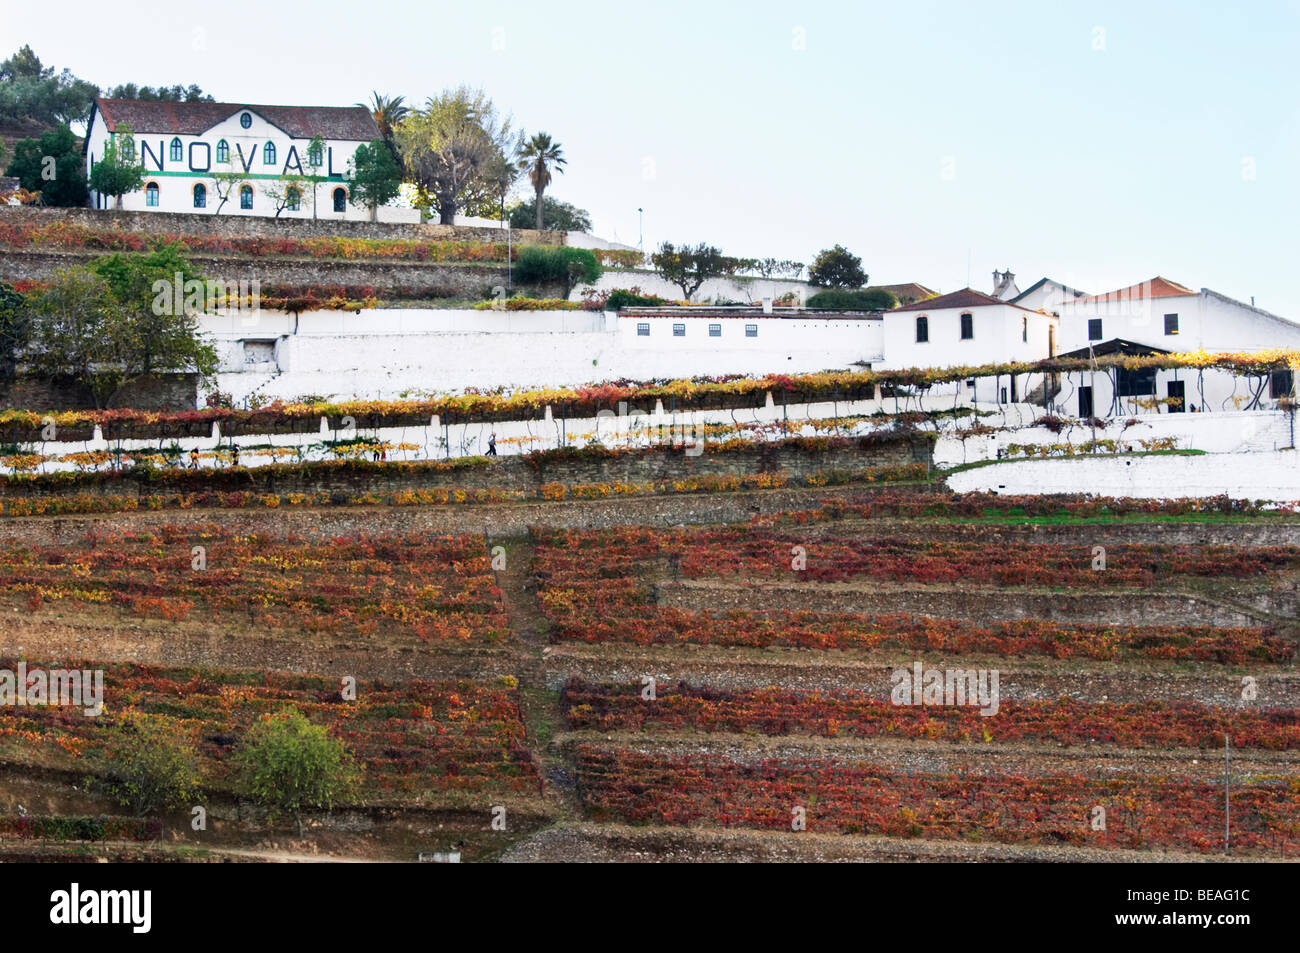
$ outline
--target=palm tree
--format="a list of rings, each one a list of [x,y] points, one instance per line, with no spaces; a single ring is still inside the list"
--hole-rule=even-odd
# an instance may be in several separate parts
[[[370,111],[385,142],[392,148],[394,130],[409,113],[409,108],[404,103],[404,96],[386,97],[374,90],[371,103],[357,103],[357,105]]]
[[[561,174],[566,163],[560,144],[553,141],[550,135],[544,132],[538,132],[519,151],[519,161],[521,170],[527,170],[536,194],[536,226],[539,231],[543,228],[543,192],[552,180],[552,168]]]

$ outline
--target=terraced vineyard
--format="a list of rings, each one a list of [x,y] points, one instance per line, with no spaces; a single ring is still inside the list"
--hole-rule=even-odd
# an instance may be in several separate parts
[[[138,513],[8,518],[0,558],[0,668],[78,666],[106,673],[103,716],[44,706],[0,707],[0,819],[0,852],[59,851],[70,837],[163,859],[200,847],[216,856],[320,853],[413,860],[418,852],[459,850],[468,859],[954,859],[1067,860],[1207,858],[1224,851],[1224,740],[1229,745],[1232,857],[1287,860],[1300,856],[1300,687],[1294,667],[1300,614],[1300,517],[1222,501],[1145,504],[1057,499],[1026,500],[848,488],[732,492],[716,511],[696,497],[646,502],[639,525],[613,525],[602,501],[364,509]],[[230,759],[260,722],[293,707],[345,745],[361,771],[357,790],[295,837],[262,822],[234,786]],[[142,717],[165,720],[194,747],[214,825],[196,834],[179,814],[130,825],[93,784],[107,741]]]

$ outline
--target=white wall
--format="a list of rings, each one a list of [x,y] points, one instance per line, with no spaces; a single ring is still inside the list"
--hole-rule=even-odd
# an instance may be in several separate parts
[[[1154,298],[1134,298],[1095,301],[1075,300],[1064,302],[1061,307],[1062,340],[1059,350],[1069,351],[1088,347],[1088,319],[1102,319],[1101,341],[1120,338],[1169,351],[1190,352],[1200,350],[1219,352],[1300,347],[1300,325],[1244,303],[1234,301],[1207,289],[1197,294]],[[1178,334],[1165,334],[1165,314],[1178,314]]]
[[[1029,460],[994,464],[952,474],[947,481],[955,492],[992,491],[1005,495],[1067,493],[1084,493],[1102,496],[1162,499],[1208,497],[1226,494],[1232,498],[1284,502],[1300,501],[1300,453],[1292,449],[1263,453],[1231,453],[1188,456],[1158,456],[1055,460]]]
[[[807,282],[779,279],[735,277],[707,280],[691,299],[696,304],[720,299],[759,304],[764,297],[778,297],[793,292],[801,302],[824,288],[811,287]],[[643,294],[652,295],[675,301],[682,299],[682,289],[648,270],[605,268],[601,278],[593,285],[579,285],[570,296],[572,300],[581,300],[588,289],[607,291],[637,287]]]
[[[276,399],[310,394],[339,400],[354,397],[393,399],[417,393],[459,391],[468,388],[570,386],[625,378],[638,380],[731,374],[810,373],[878,358],[880,320],[795,318],[755,315],[743,318],[626,318],[598,311],[514,312],[419,309],[378,309],[353,313],[340,311],[307,312],[299,317],[273,311],[203,317],[199,323],[215,342],[221,363],[216,387],[239,401],[254,393]],[[245,342],[273,342],[274,363],[245,365]],[[639,322],[653,325],[648,338],[636,334]],[[674,336],[672,324],[685,324],[685,336]],[[721,324],[721,336],[709,336],[709,324]],[[757,337],[745,336],[746,324],[757,325]]]

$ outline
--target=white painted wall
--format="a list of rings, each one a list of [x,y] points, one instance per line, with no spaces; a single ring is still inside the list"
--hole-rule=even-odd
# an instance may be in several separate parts
[[[1120,338],[1174,352],[1192,352],[1200,350],[1220,352],[1300,347],[1300,324],[1202,288],[1199,294],[1152,298],[1136,297],[1114,300],[1069,300],[1061,305],[1061,352],[1088,347],[1088,319],[1101,319],[1101,341]],[[1165,314],[1178,315],[1178,334],[1165,334]]]
[[[1102,457],[1097,459],[1033,460],[999,463],[960,472],[949,477],[948,483],[955,492],[992,491],[1005,495],[1067,493],[1084,493],[1102,496],[1165,499],[1208,497],[1226,494],[1231,498],[1291,503],[1300,500],[1300,454],[1295,449],[1260,453],[1230,453],[1187,456]]]
[[[461,391],[466,388],[569,386],[619,379],[651,379],[732,374],[809,373],[879,359],[880,320],[749,315],[743,318],[644,318],[586,311],[530,312],[418,309],[378,309],[358,312],[322,311],[295,316],[266,310],[246,315],[203,316],[199,323],[216,345],[221,364],[215,387],[240,402],[253,393],[284,400],[306,394],[339,400],[355,397],[394,399],[421,393]],[[272,342],[273,361],[247,364],[247,354],[264,355],[264,342]],[[649,336],[637,335],[637,324],[650,324]],[[686,333],[674,336],[673,324],[683,324]],[[720,335],[710,336],[709,325],[720,325]],[[756,336],[746,335],[746,324],[756,327]]]
[[[738,276],[724,279],[711,279],[705,282],[692,298],[693,303],[705,303],[721,299],[757,304],[765,297],[778,297],[793,292],[799,301],[804,301],[813,294],[826,289],[814,287],[802,281]],[[657,296],[673,301],[682,300],[682,289],[660,277],[651,270],[606,268],[599,281],[592,285],[579,285],[571,295],[571,300],[581,300],[587,290],[607,291],[637,288],[644,294]]]

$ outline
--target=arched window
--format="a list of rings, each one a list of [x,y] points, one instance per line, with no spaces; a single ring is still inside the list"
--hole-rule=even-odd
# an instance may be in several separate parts
[[[159,204],[159,187],[157,183],[153,182],[149,182],[145,188],[146,206],[151,207],[157,207]]]
[[[229,163],[230,159],[230,151],[228,142],[222,138],[217,144],[216,149],[216,160],[218,164],[222,164]]]
[[[299,211],[300,207],[301,197],[300,190],[296,187],[291,186],[288,190],[287,197],[287,202],[286,209],[292,211]]]
[[[919,344],[928,342],[928,317],[923,315],[916,318],[916,340]]]
[[[240,124],[242,128],[247,129],[251,127],[252,122],[252,118],[250,114],[245,112],[240,115]]]
[[[269,141],[263,146],[264,165],[275,165],[276,161],[276,148],[273,142]]]
[[[174,137],[170,142],[169,151],[169,161],[178,162],[183,161],[183,149],[181,141],[178,137]]]
[[[341,213],[346,211],[346,190],[341,187],[333,189],[333,207],[335,212]]]
[[[207,203],[207,189],[202,183],[194,185],[193,190],[193,207],[197,209],[205,208]]]
[[[251,186],[247,185],[242,185],[239,190],[240,208],[246,210],[253,210],[253,190]]]
[[[134,162],[135,156],[134,140],[123,140],[119,145],[122,158],[129,162]]]

